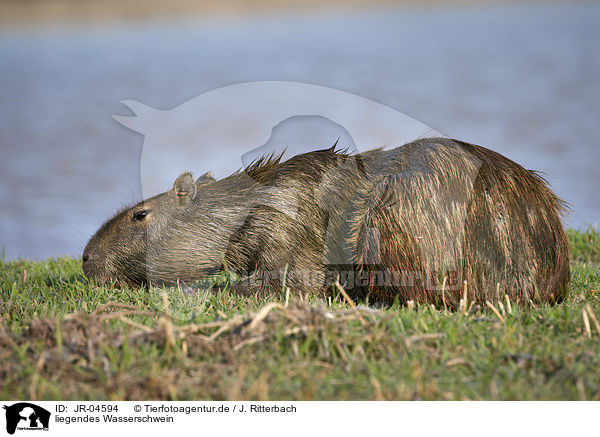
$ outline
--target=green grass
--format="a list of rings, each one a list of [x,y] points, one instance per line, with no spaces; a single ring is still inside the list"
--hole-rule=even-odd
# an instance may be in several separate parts
[[[22,260],[0,262],[0,399],[114,399],[213,399],[398,400],[413,399],[436,400],[600,400],[600,334],[593,320],[600,317],[600,234],[591,228],[585,231],[567,231],[572,247],[571,286],[567,300],[556,306],[497,308],[501,318],[489,310],[477,310],[468,314],[436,310],[429,306],[351,309],[337,294],[330,303],[312,297],[291,295],[287,308],[285,294],[267,299],[236,296],[215,286],[212,290],[191,294],[176,290],[100,287],[83,277],[79,259],[64,258],[39,262]],[[584,311],[591,330],[586,329]],[[165,313],[165,295],[169,302]]]

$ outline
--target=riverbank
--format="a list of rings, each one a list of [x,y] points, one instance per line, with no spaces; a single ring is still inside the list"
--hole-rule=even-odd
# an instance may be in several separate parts
[[[7,28],[26,26],[60,26],[76,24],[186,18],[195,17],[244,16],[272,12],[302,12],[331,9],[350,10],[358,8],[374,8],[382,6],[413,7],[444,5],[519,4],[518,0],[337,0],[307,0],[302,2],[286,0],[262,0],[249,2],[245,0],[211,1],[175,0],[166,1],[162,0],[82,0],[5,0],[0,3],[0,26]],[[528,0],[533,3],[552,2],[552,0]]]

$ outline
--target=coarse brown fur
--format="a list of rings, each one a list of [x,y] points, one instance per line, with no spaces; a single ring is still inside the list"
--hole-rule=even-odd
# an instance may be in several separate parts
[[[100,281],[113,280],[129,284],[157,284],[192,283],[203,280],[226,268],[243,276],[238,292],[265,294],[279,292],[284,284],[303,292],[326,293],[336,277],[354,298],[369,296],[370,301],[417,301],[457,307],[466,283],[469,302],[496,301],[501,292],[508,294],[512,301],[555,302],[565,297],[569,278],[569,247],[561,222],[563,203],[550,189],[542,178],[492,150],[455,140],[432,138],[418,140],[392,150],[377,149],[353,156],[332,148],[299,155],[283,162],[276,156],[264,157],[248,168],[218,181],[205,174],[195,182],[190,173],[183,173],[168,192],[155,196],[117,214],[100,228],[85,248],[83,267],[85,274]]]

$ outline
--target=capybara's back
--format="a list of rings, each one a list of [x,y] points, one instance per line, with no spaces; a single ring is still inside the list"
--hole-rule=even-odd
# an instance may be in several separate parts
[[[354,205],[353,229],[350,236],[357,268],[368,281],[368,285],[356,288],[363,294],[370,294],[376,300],[390,301],[397,297],[402,303],[412,300],[456,307],[466,291],[469,302],[484,304],[486,300],[493,302],[506,293],[513,302],[557,302],[565,296],[569,279],[569,246],[561,221],[564,204],[548,187],[541,177],[497,153],[482,147],[454,140],[436,138],[420,140],[388,152],[380,151],[373,164],[373,184],[362,191]]]
[[[560,300],[566,295],[569,278],[569,244],[561,222],[561,214],[564,208],[563,203],[548,187],[543,179],[534,172],[527,170],[497,153],[482,147],[461,143],[464,148],[482,161],[467,219],[465,247],[465,278],[472,286],[474,295],[479,301],[495,290],[495,285],[500,284],[502,291],[521,301],[552,302]]]

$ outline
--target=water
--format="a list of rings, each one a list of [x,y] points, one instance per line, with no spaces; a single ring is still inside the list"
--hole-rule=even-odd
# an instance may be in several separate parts
[[[580,227],[600,221],[600,151],[600,66],[598,21],[600,5],[592,3],[567,4],[406,9],[381,9],[223,19],[216,21],[174,21],[132,25],[0,31],[0,242],[8,258],[25,257],[34,259],[80,254],[88,238],[117,209],[142,198],[139,165],[144,138],[114,121],[110,114],[132,115],[119,101],[130,98],[160,109],[172,108],[191,98],[216,88],[247,81],[282,80],[318,84],[354,93],[387,105],[447,135],[489,147],[530,168],[543,171],[554,190],[572,206],[566,225]],[[229,153],[216,145],[206,144],[213,154]],[[223,130],[227,129],[227,114],[223,114]],[[204,170],[197,164],[196,175]]]

